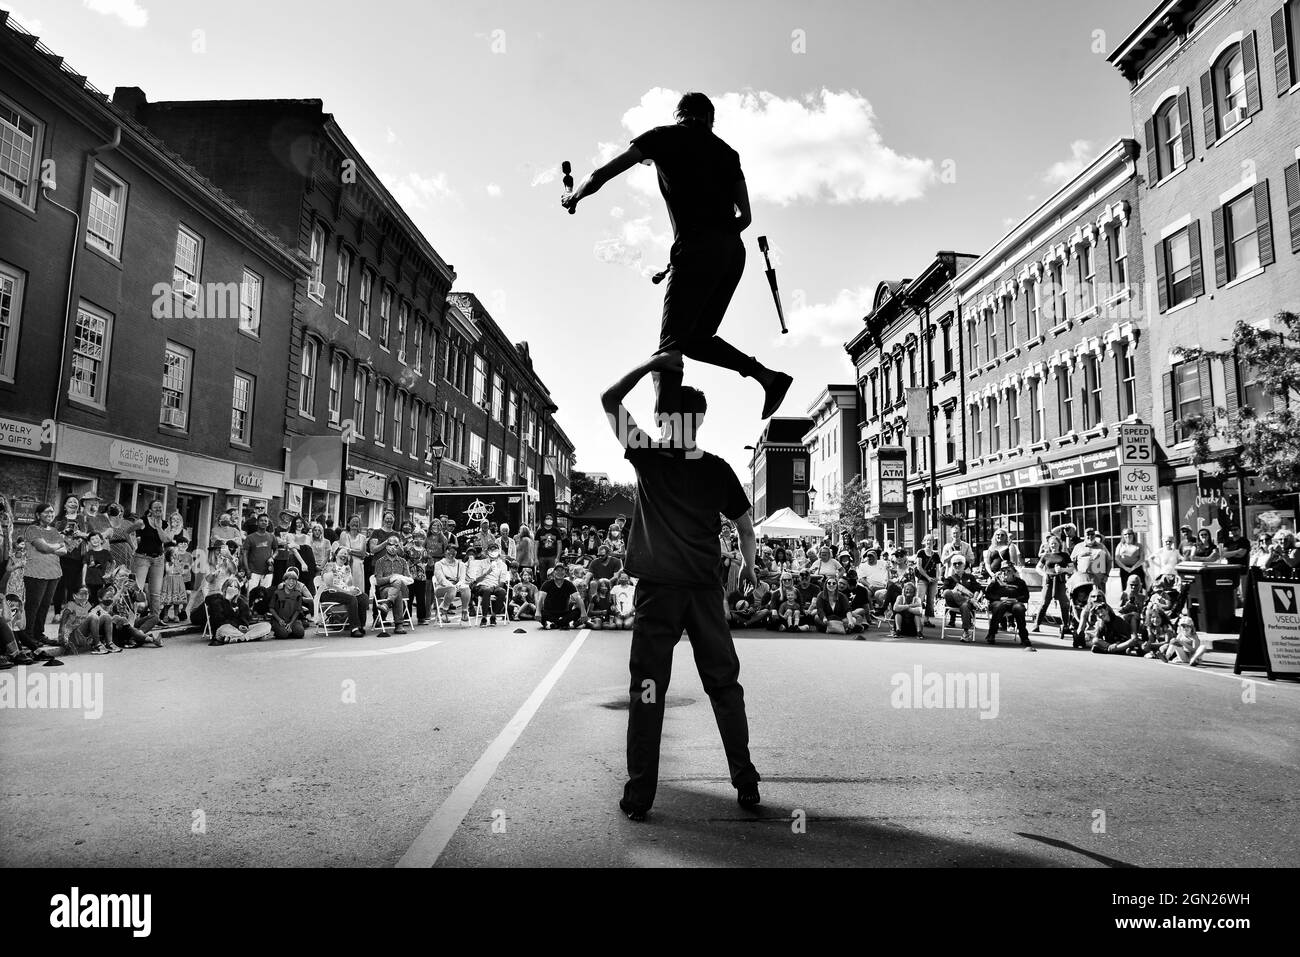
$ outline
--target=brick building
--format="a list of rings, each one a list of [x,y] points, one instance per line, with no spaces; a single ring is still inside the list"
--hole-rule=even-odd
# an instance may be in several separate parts
[[[1218,475],[1194,466],[1184,418],[1223,410],[1231,418],[1243,404],[1264,412],[1274,401],[1250,368],[1237,359],[1182,362],[1180,346],[1225,347],[1238,320],[1265,326],[1278,311],[1300,307],[1300,74],[1300,0],[1175,0],[1161,4],[1133,30],[1109,59],[1130,83],[1133,126],[1145,138],[1146,162],[1141,166],[1142,252],[1151,286],[1148,373],[1153,386],[1152,418],[1163,457],[1159,528],[1166,535],[1184,524],[1217,531],[1237,521],[1249,532],[1262,512],[1283,512],[1294,528],[1297,505],[1295,490],[1265,488],[1251,475]]]
[[[158,498],[167,510],[179,509],[198,546],[205,545],[216,512],[247,499],[277,500],[283,488],[283,397],[287,384],[295,282],[306,276],[306,264],[232,199],[0,12],[0,222],[0,492],[16,499],[20,515],[46,497],[92,493],[140,512]]]
[[[808,516],[809,458],[803,439],[813,425],[813,420],[806,417],[773,417],[768,420],[753,450],[750,462],[753,491],[753,518],[756,525],[781,509],[789,507],[802,516]]]
[[[944,479],[944,495],[975,545],[987,544],[994,530],[1004,526],[1025,556],[1035,557],[1045,531],[1062,522],[1098,528],[1112,550],[1122,529],[1135,523],[1131,510],[1120,505],[1116,425],[1137,418],[1148,422],[1150,342],[1141,294],[1144,274],[1140,249],[1138,144],[1120,138],[955,278],[963,360],[966,475]]]

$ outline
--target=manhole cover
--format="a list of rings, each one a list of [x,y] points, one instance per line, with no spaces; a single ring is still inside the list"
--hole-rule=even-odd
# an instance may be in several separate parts
[[[688,706],[695,704],[697,700],[683,697],[672,697],[665,703],[665,708],[672,708]],[[629,699],[623,698],[613,701],[601,703],[601,707],[612,710],[627,710],[629,707]]]

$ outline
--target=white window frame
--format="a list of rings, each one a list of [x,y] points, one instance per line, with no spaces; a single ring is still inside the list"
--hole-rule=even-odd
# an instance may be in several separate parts
[[[313,265],[308,288],[309,298],[318,303],[323,305],[323,295],[319,296],[313,293],[313,289],[323,286],[323,269],[326,238],[324,226],[318,223],[313,225],[310,241],[309,255]]]
[[[232,381],[232,413],[230,441],[234,444],[247,447],[251,445],[251,431],[255,398],[256,378],[252,375],[236,368]],[[240,410],[236,403],[239,380],[244,380],[247,384],[245,408]],[[241,410],[244,414],[244,428],[242,436],[235,433],[235,417]]]
[[[21,107],[13,100],[6,96],[0,95],[0,103],[17,114],[21,122],[25,121],[33,126],[33,132],[30,138],[30,160],[22,187],[27,195],[21,198],[8,188],[0,188],[0,196],[21,208],[31,211],[35,210],[36,197],[39,193],[40,171],[43,155],[45,124],[29,111]],[[14,131],[8,138],[16,142],[19,138],[28,139],[27,135],[5,120],[0,120],[0,124]],[[6,175],[6,181],[17,182],[18,177]]]
[[[472,376],[472,389],[471,398],[475,405],[482,407],[487,399],[487,366],[485,357],[476,351],[473,357]]]
[[[407,425],[408,435],[408,456],[413,459],[417,458],[419,422],[420,418],[420,404],[413,394],[408,401],[408,421]]]
[[[366,401],[369,384],[367,370],[359,364],[354,372],[353,381],[354,388],[353,397],[354,405],[353,412],[354,432],[364,437],[366,410]]]
[[[88,205],[86,224],[85,242],[88,247],[115,261],[121,261],[125,218],[129,193],[128,184],[105,166],[95,163],[92,173],[92,187]],[[116,215],[113,227],[114,235],[110,238],[91,232],[91,222],[94,211],[95,197],[94,180],[101,177],[108,181],[119,193],[116,203]]]
[[[320,342],[311,336],[304,336],[299,371],[299,415],[314,420],[314,406],[320,347]]]
[[[3,346],[0,350],[0,381],[13,383],[22,324],[26,274],[21,270],[0,259],[0,279],[11,284],[7,314],[0,311],[0,342]]]
[[[390,346],[391,307],[393,295],[390,287],[381,281],[380,302],[380,330],[379,347],[384,351],[391,351]]]
[[[72,346],[73,360],[69,375],[68,400],[102,410],[106,408],[106,388],[110,364],[114,315],[83,300],[78,303],[78,318],[74,328],[74,334]],[[100,320],[104,323],[103,339],[100,349],[101,353],[95,373],[95,393],[88,396],[75,390],[72,383],[76,381],[76,358],[78,354],[76,335],[76,326],[80,324],[80,318],[82,313]]]
[[[334,313],[336,318],[345,324],[348,322],[347,315],[347,299],[350,286],[350,276],[352,257],[350,250],[340,244],[336,264],[336,285],[334,301]]]
[[[377,377],[375,391],[376,397],[374,409],[374,426],[373,441],[380,446],[384,446],[384,437],[387,417],[388,394],[389,390],[387,381]]]
[[[195,289],[195,296],[200,304],[204,301],[198,290],[202,269],[204,246],[203,237],[196,231],[182,223],[178,224],[174,253],[172,286],[174,294],[183,300],[189,297],[184,292],[184,282],[192,282]],[[186,273],[180,262],[181,238],[186,237],[194,241],[194,272],[192,276]]]
[[[1259,226],[1255,204],[1254,191],[1251,187],[1223,204],[1224,245],[1227,262],[1227,280],[1232,281],[1241,276],[1258,270],[1261,265],[1259,254],[1258,235]],[[1238,236],[1232,216],[1232,208],[1241,203],[1249,212],[1252,226],[1244,236]],[[1239,261],[1238,243],[1254,243],[1254,263],[1242,267]]]
[[[405,426],[405,413],[407,402],[407,394],[400,389],[395,392],[392,415],[394,421],[392,450],[399,453],[403,452],[402,443],[402,437]]]
[[[410,305],[405,299],[399,301],[397,316],[397,329],[396,358],[399,363],[405,364],[407,353],[407,335],[411,314]]]
[[[329,425],[339,426],[341,422],[341,410],[343,398],[343,385],[346,367],[345,358],[342,353],[336,352],[331,356],[327,400],[327,421]]]
[[[192,397],[192,382],[194,362],[194,349],[169,340],[165,343],[164,356],[164,376],[161,387],[159,426],[188,432],[190,423],[189,417]],[[179,387],[169,387],[166,375],[169,354],[174,355],[183,360],[184,368]],[[164,414],[168,409],[179,410],[183,420],[180,424],[166,421]],[[168,391],[179,393],[179,406],[170,406],[167,401]]]
[[[361,274],[361,283],[359,289],[359,306],[358,329],[359,333],[367,338],[370,338],[372,300],[373,296],[373,286],[375,275],[373,271],[367,268],[363,268]]]
[[[413,332],[414,343],[412,367],[418,379],[423,368],[424,330],[425,323],[422,317],[417,314],[414,319]]]
[[[262,293],[264,286],[263,278],[251,269],[244,267],[241,278],[240,289],[240,309],[239,330],[254,337],[260,337],[260,325],[262,298]],[[250,288],[255,291],[255,295],[249,293]]]

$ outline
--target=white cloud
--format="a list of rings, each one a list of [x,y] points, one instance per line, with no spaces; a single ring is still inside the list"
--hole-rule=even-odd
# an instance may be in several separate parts
[[[533,167],[534,171],[530,184],[531,187],[549,184],[556,181],[560,175],[558,167]]]
[[[134,0],[83,0],[84,6],[93,11],[100,14],[114,16],[121,20],[126,26],[135,29],[143,28],[148,22],[148,12]]]
[[[625,212],[622,206],[615,206],[610,209],[611,218],[620,219],[624,216]]]
[[[385,135],[386,143],[390,145],[398,143],[398,137],[394,130],[390,127],[387,127]]]
[[[499,198],[502,194],[502,190],[501,186],[495,183],[488,183],[486,186],[486,191],[489,196],[493,198]]]
[[[875,288],[868,286],[861,286],[856,289],[841,289],[833,300],[824,303],[804,304],[799,289],[792,293],[782,290],[789,335],[778,335],[777,344],[784,346],[795,346],[811,343],[824,347],[834,347],[842,350],[844,344],[861,330],[863,317],[871,311]]]
[[[1064,185],[1078,175],[1093,157],[1091,142],[1086,140],[1075,140],[1070,145],[1071,159],[1056,162],[1051,165],[1043,175],[1043,181],[1054,188],[1058,188]]]
[[[598,241],[593,248],[593,253],[598,261],[623,265],[636,270],[645,277],[662,270],[667,263],[669,250],[672,240],[671,234],[656,234],[651,226],[651,216],[645,216],[635,219],[621,221],[617,231]]]
[[[920,198],[937,177],[933,159],[906,156],[884,144],[871,103],[857,91],[821,90],[798,99],[781,97],[765,91],[724,94],[713,99],[716,111],[715,132],[740,153],[751,198],[780,205],[823,202],[842,204],[870,202],[902,202]],[[671,124],[679,92],[655,87],[621,117],[623,126],[635,136],[654,126]],[[657,179],[652,168],[631,171],[631,186],[647,195],[658,195]],[[622,151],[626,144],[599,144],[603,160]]]
[[[380,171],[380,176],[399,203],[408,210],[426,208],[432,203],[456,197],[455,191],[449,186],[446,174],[441,172],[428,176],[423,176],[415,172],[410,172],[403,176],[398,176],[389,172]]]

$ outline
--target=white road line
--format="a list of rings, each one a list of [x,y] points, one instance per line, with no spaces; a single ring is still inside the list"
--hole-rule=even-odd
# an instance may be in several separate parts
[[[436,862],[512,747],[579,650],[591,631],[584,629],[579,632],[560,658],[500,733],[448,797],[395,866],[401,868],[432,867]]]
[[[399,646],[390,646],[364,650],[326,651],[305,656],[313,659],[338,658],[350,658],[371,657],[400,654],[424,650],[441,642],[437,640],[418,640]]]

